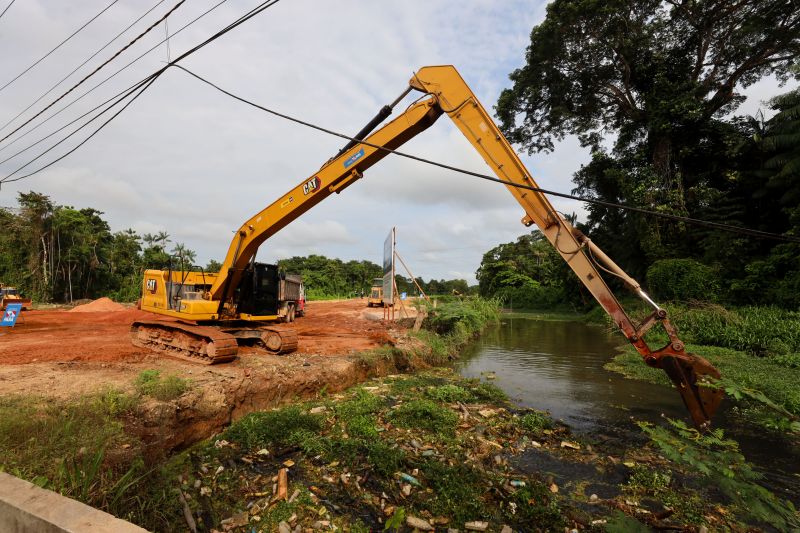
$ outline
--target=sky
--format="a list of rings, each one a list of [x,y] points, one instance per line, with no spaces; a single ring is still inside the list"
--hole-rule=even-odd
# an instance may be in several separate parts
[[[123,113],[72,155],[28,179],[2,186],[0,206],[14,207],[18,192],[31,190],[49,195],[55,204],[102,210],[113,231],[131,228],[140,233],[167,231],[173,244],[179,242],[196,251],[199,264],[223,259],[235,231],[245,220],[309,177],[344,144],[342,140],[266,114],[235,101],[174,68],[169,70]],[[359,0],[284,0],[182,61],[182,65],[230,91],[261,104],[339,132],[353,134],[405,89],[413,72],[426,65],[454,64],[485,107],[491,109],[503,88],[509,87],[508,74],[523,64],[531,29],[545,18],[546,1],[433,0],[367,1]],[[382,263],[383,241],[393,225],[397,227],[397,249],[416,276],[426,279],[463,278],[472,284],[483,253],[528,231],[519,221],[524,213],[503,186],[390,155],[341,194],[331,196],[262,245],[257,259],[269,262],[297,255],[315,254]],[[0,21],[0,86],[13,78],[113,1],[109,0],[17,0]],[[0,125],[6,123],[155,4],[157,0],[119,0],[61,48],[0,92]],[[143,78],[256,6],[258,0],[229,0],[46,123],[20,139],[37,121],[0,144],[1,161]],[[488,174],[488,167],[452,123],[445,118],[403,146],[403,151]],[[169,18],[42,117],[50,115],[219,2],[215,0],[187,0]],[[552,153],[520,156],[541,187],[570,193],[572,175],[590,156],[575,138],[566,138]],[[2,138],[167,12],[177,0],[166,0],[22,116],[0,130]],[[765,100],[788,89],[767,78],[743,91],[748,98],[736,113],[753,114],[764,107]],[[0,165],[4,177],[38,154],[37,147]],[[550,199],[559,211],[584,215],[583,205],[572,200]],[[34,169],[75,145],[69,141],[24,170]],[[413,100],[413,94],[395,109],[401,110]]]

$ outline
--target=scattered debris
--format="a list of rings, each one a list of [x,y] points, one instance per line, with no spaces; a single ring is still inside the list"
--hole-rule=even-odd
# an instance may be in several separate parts
[[[648,512],[634,500],[642,495],[623,490],[616,496],[583,495],[581,483],[600,482],[606,470],[616,477],[629,471],[621,460],[640,466],[650,461],[641,451],[614,461],[596,443],[593,453],[573,453],[589,447],[577,440],[566,427],[557,423],[537,433],[537,441],[519,421],[527,412],[499,402],[469,399],[479,382],[456,382],[443,370],[436,373],[383,379],[378,384],[328,396],[324,411],[313,404],[268,411],[255,423],[237,424],[201,452],[200,462],[178,476],[190,516],[195,508],[196,529],[249,533],[253,530],[298,533],[359,530],[355,525],[375,531],[458,531],[511,533],[526,530],[534,521],[541,530],[569,532],[612,523],[614,513],[623,512],[628,519],[663,528],[679,529],[692,524],[679,519],[680,512]],[[206,524],[204,516],[231,516],[219,524]],[[520,470],[520,461],[527,457],[535,462]],[[402,406],[405,419],[394,416]],[[451,401],[454,394],[466,400]]]
[[[275,496],[275,501],[282,500],[288,500],[288,468],[283,468],[279,470],[278,479],[278,483],[277,492]]]
[[[430,523],[425,520],[416,517],[409,514],[406,518],[406,524],[410,527],[417,529],[421,531],[433,531],[434,527]]]

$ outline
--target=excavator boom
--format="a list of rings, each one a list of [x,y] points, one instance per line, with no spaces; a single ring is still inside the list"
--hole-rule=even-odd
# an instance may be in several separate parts
[[[687,353],[665,311],[649,298],[642,288],[587,237],[571,226],[562,214],[556,211],[544,194],[535,190],[538,186],[509,143],[454,67],[447,65],[422,67],[411,79],[408,86],[392,104],[386,106],[345,146],[315,173],[244,223],[234,237],[219,273],[209,275],[209,286],[204,302],[187,302],[184,308],[163,313],[180,318],[208,320],[250,319],[238,309],[235,295],[260,245],[274,234],[333,193],[339,193],[362,177],[365,171],[406,142],[429,127],[445,113],[483,158],[524,210],[522,223],[526,226],[536,225],[643,358],[646,364],[664,370],[678,389],[694,423],[699,427],[707,425],[720,403],[722,391],[700,385],[704,380],[718,378],[718,371],[703,358]],[[654,312],[638,325],[629,317],[602,277],[601,271],[621,279],[625,285],[652,307]],[[645,332],[659,324],[669,336],[669,342],[660,349],[651,349],[644,339]],[[424,94],[395,119],[378,128],[402,99],[413,90]]]

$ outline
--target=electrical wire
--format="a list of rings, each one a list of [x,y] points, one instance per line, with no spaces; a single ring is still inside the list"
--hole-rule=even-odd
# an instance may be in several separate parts
[[[115,118],[134,102],[140,95],[154,83],[161,73],[159,73],[147,81],[140,84],[141,87],[137,87],[138,92],[120,109],[104,122],[87,137],[74,147],[59,157],[36,170],[34,173],[40,172],[46,169],[67,157],[81,147],[98,133]],[[0,180],[0,184],[8,182],[15,182],[34,174],[32,173],[25,176],[21,176],[16,178]],[[75,133],[99,117],[108,110],[99,114],[90,121],[83,125],[74,132]],[[69,136],[36,158],[37,159],[66,140]],[[26,164],[18,170],[28,165]],[[110,106],[109,110],[114,108]],[[35,159],[28,163],[32,163]]]
[[[15,0],[11,0],[10,2],[2,12],[0,12],[0,19],[8,11],[10,7],[14,4]]]
[[[95,90],[109,81],[150,53],[155,50],[169,38],[175,36],[218,8],[228,0],[220,0],[220,1],[170,35],[167,39],[164,39],[124,66],[60,109],[40,122],[29,130],[0,148],[0,153],[23,138],[27,136],[63,112]],[[133,85],[117,94],[117,96],[133,87]],[[29,147],[22,151],[27,150]]]
[[[367,142],[323,127],[262,106],[230,92],[224,89],[180,65],[173,65],[197,79],[236,100],[278,117],[347,140],[356,141],[361,144],[395,155],[466,175],[520,189],[528,190],[543,194],[611,208],[634,212],[708,228],[761,238],[800,243],[800,237],[796,237],[709,221],[654,211],[642,208],[554,191],[501,179],[481,173],[468,170]]]
[[[51,166],[76,150],[95,135],[126,108],[163,73],[171,66],[176,66],[178,62],[204,47],[269,8],[277,4],[281,0],[267,0],[240,17],[199,44],[186,51],[174,60],[131,87],[123,97],[86,123],[69,134],[63,139],[32,160],[0,180],[0,184],[8,182],[15,182],[29,177]],[[78,145],[54,161],[25,175],[14,178],[12,176],[46,153],[67,140],[89,124],[110,110],[139,88],[143,88],[124,107],[105,122]]]
[[[173,7],[158,20],[142,32],[112,56],[97,67],[60,96],[54,100],[22,124],[0,139],[0,142],[2,142],[41,115],[68,95],[78,87],[84,83],[111,62],[155,28],[181,6],[187,0],[179,0]]]
[[[2,91],[36,66],[66,43],[109,9],[120,0],[113,0],[112,2],[97,14],[85,23],[65,39],[39,59],[15,77],[2,86],[0,86],[0,91]]]
[[[160,0],[125,28],[117,34],[109,41],[66,75],[63,77],[32,103],[0,127],[1,131],[44,98],[57,87],[104,50],[116,40],[155,9],[166,0]]]

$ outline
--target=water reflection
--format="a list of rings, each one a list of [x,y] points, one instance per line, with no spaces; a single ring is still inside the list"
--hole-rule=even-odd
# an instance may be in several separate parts
[[[563,420],[575,429],[586,431],[629,420],[631,416],[641,419],[656,419],[663,413],[672,417],[681,417],[684,413],[683,405],[678,395],[669,388],[626,379],[617,374],[606,371],[602,366],[619,350],[620,338],[607,332],[604,328],[589,326],[584,323],[508,318],[500,326],[488,331],[462,354],[461,374],[470,377],[480,377],[482,373],[494,372],[497,377],[497,384],[521,405],[549,410],[554,417]]]

